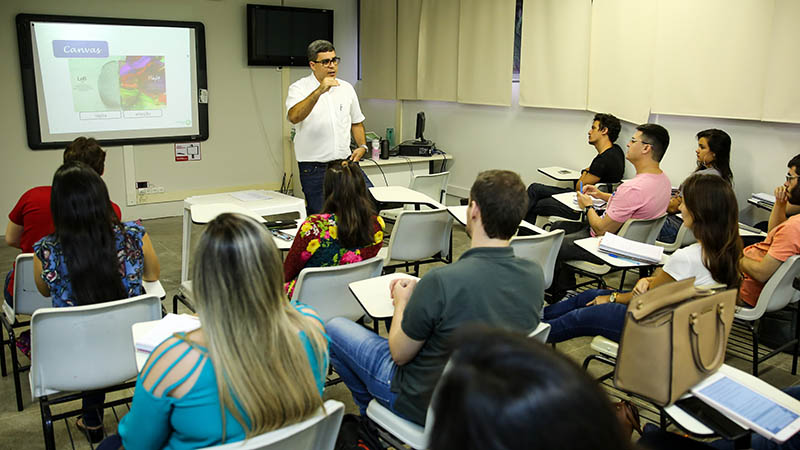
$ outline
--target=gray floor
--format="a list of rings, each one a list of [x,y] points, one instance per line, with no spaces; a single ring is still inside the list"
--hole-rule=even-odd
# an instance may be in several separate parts
[[[43,448],[42,428],[38,403],[31,401],[27,372],[22,378],[22,387],[25,410],[17,413],[14,392],[14,384],[10,375],[0,381],[0,449],[23,448]],[[169,311],[172,307],[171,300],[179,285],[181,253],[181,217],[147,220],[143,222],[151,237],[161,263],[161,281],[167,293],[165,305]],[[761,378],[779,388],[800,384],[800,377],[791,375],[791,356],[782,354],[761,365]],[[63,421],[55,425],[57,449],[71,449],[69,432],[74,439],[76,449],[91,448],[84,437],[76,435],[74,423],[70,421],[69,430]],[[592,352],[589,346],[591,338],[584,337],[558,344],[557,350],[580,362]],[[348,414],[357,412],[348,391],[342,383],[326,388],[324,399],[336,399],[345,403]],[[453,236],[454,254],[457,258],[468,248],[469,242],[461,227],[456,224]],[[18,250],[0,243],[0,268],[10,267]],[[744,370],[749,370],[750,362],[729,355],[726,362]],[[106,430],[111,433],[116,429],[117,417],[107,411],[106,418]],[[608,370],[598,363],[589,368],[592,375],[598,375]],[[116,415],[121,417],[127,410],[124,406],[116,408]],[[423,274],[435,265],[422,267]],[[195,238],[199,229],[195,228],[192,233]],[[612,285],[619,284],[616,280],[608,283]],[[8,351],[5,358],[10,365]],[[611,396],[616,393],[609,389]]]

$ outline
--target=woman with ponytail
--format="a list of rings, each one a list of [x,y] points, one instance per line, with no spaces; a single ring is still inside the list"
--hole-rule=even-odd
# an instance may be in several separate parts
[[[654,272],[653,276],[639,279],[632,292],[615,292],[597,289],[586,291],[546,307],[543,320],[552,326],[548,342],[559,342],[579,336],[602,335],[615,341],[619,340],[628,303],[637,295],[659,285],[694,277],[696,286],[720,284],[737,289],[742,279],[738,269],[738,262],[743,249],[738,230],[738,207],[735,195],[729,183],[720,176],[695,174],[685,180],[683,186],[683,201],[679,207],[685,224],[694,234],[698,242],[678,250],[672,254],[666,264]]]
[[[323,185],[324,201],[322,213],[309,216],[300,228],[284,262],[284,273],[285,287],[287,294],[291,299],[297,277],[303,268],[342,265],[361,261],[376,256],[382,245],[383,239],[384,222],[375,212],[373,204],[368,194],[364,179],[359,167],[349,160],[336,160],[328,163]]]
[[[50,204],[55,232],[34,243],[34,278],[38,289],[44,296],[52,296],[53,307],[66,307],[107,302],[144,294],[142,281],[155,281],[159,279],[160,266],[149,237],[139,222],[120,222],[113,208],[104,182],[96,171],[82,162],[71,162],[61,166],[56,172],[53,179]],[[87,434],[93,443],[102,439],[102,408],[89,409],[78,419],[77,426]],[[84,396],[84,407],[102,404],[104,400],[103,393]]]

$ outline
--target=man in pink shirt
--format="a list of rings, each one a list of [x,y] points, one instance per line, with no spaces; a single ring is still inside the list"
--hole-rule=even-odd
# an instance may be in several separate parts
[[[789,169],[787,174],[785,183],[774,190],[776,201],[769,217],[767,238],[763,241],[746,247],[739,262],[739,266],[743,276],[739,294],[742,301],[751,306],[755,306],[764,285],[786,259],[794,255],[800,254],[800,214],[787,218],[786,214],[787,208],[791,205],[800,205],[800,185],[798,171],[800,167],[800,154],[790,160],[788,164]]]
[[[671,184],[669,179],[659,166],[669,144],[669,135],[666,129],[659,125],[649,123],[638,126],[634,135],[627,144],[626,159],[632,163],[636,170],[636,176],[631,180],[625,182],[612,194],[602,192],[592,185],[584,185],[583,192],[577,194],[578,205],[585,211],[589,226],[566,236],[560,249],[557,261],[555,282],[551,288],[551,300],[556,301],[561,298],[565,289],[574,284],[574,275],[560,268],[562,262],[573,260],[584,260],[603,265],[603,261],[576,245],[574,241],[591,236],[601,236],[607,232],[616,233],[628,219],[648,219],[657,217],[665,213],[670,199],[671,191]],[[593,209],[592,198],[604,199],[608,204],[605,213],[599,214]]]

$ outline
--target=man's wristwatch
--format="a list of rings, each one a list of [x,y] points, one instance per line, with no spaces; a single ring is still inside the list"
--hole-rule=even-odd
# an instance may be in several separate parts
[[[366,144],[362,144],[356,149],[360,148],[364,148],[365,151],[368,151],[369,149],[367,145]]]
[[[615,291],[610,294],[609,301],[611,303],[616,303],[616,298],[618,294],[619,293]]]

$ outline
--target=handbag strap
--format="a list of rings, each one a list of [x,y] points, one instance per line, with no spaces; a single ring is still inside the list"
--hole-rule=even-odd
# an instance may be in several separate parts
[[[717,349],[716,354],[711,363],[707,365],[702,361],[702,357],[700,353],[699,342],[699,333],[697,328],[698,316],[697,312],[690,314],[690,323],[691,329],[690,338],[692,347],[693,359],[698,369],[705,373],[709,373],[720,365],[725,352],[725,344],[720,340],[724,338],[725,330],[725,326],[723,318],[724,304],[721,302],[717,304],[717,329],[715,345]]]

